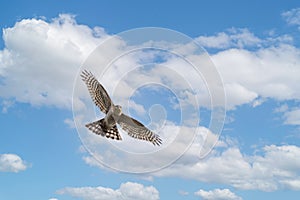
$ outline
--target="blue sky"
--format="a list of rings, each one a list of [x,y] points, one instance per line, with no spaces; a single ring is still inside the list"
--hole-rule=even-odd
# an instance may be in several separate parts
[[[0,199],[36,199],[59,200],[82,199],[86,200],[113,199],[264,199],[298,199],[300,187],[300,134],[300,86],[300,51],[299,47],[300,15],[300,4],[295,1],[251,1],[247,2],[193,1],[182,3],[168,1],[132,2],[118,1],[22,1],[12,0],[0,8],[0,26],[2,30],[0,44]],[[208,51],[214,68],[218,71],[226,94],[226,118],[219,140],[211,152],[203,159],[199,159],[199,148],[207,141],[209,151],[218,136],[209,126],[212,114],[210,96],[215,91],[208,91],[202,79],[192,73],[190,66],[178,57],[159,50],[136,51],[128,53],[129,45],[124,45],[126,34],[120,39],[112,37],[120,32],[142,27],[161,27],[181,32]],[[84,65],[100,77],[100,71],[92,65],[101,65],[105,56],[120,54],[124,49],[127,53],[115,60],[101,81],[114,101],[123,105],[131,115],[158,131],[165,142],[159,150],[143,142],[131,139],[124,134],[122,143],[112,142],[89,133],[81,125],[103,115],[96,111],[78,74]],[[183,57],[197,63],[196,52],[179,43]],[[197,123],[196,138],[190,146],[184,140]],[[180,159],[175,161],[176,156],[181,155],[181,144],[189,146]],[[181,122],[180,111],[188,113]],[[217,103],[222,100],[222,94],[217,93]],[[158,168],[150,173],[134,173]],[[104,52],[100,47],[110,42]],[[136,87],[143,83],[150,87]],[[200,115],[193,115],[192,111],[199,111]],[[150,153],[140,158],[140,153]],[[195,105],[195,99],[201,104]],[[200,122],[193,122],[199,117]]]

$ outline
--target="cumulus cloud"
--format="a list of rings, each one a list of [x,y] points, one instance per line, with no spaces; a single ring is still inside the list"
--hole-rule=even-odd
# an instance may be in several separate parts
[[[200,189],[199,191],[195,192],[195,195],[200,197],[205,200],[241,200],[243,199],[232,192],[228,189],[216,189],[208,191],[207,191]]]
[[[2,107],[2,112],[7,112],[8,108],[16,102],[20,102],[29,103],[34,106],[54,106],[59,108],[68,109],[72,109],[72,101],[75,108],[82,111],[86,109],[84,100],[90,98],[82,81],[78,79],[81,85],[74,89],[78,92],[78,96],[72,99],[72,94],[74,85],[74,80],[78,75],[78,70],[83,62],[98,45],[109,37],[102,28],[98,27],[92,28],[77,23],[73,15],[62,14],[50,21],[42,19],[24,19],[18,22],[12,27],[3,30],[3,36],[5,47],[0,53],[0,75],[1,81],[0,88],[2,92],[0,96],[3,100]],[[204,83],[199,76],[195,77],[194,73],[188,73],[186,69],[187,64],[177,59],[156,51],[145,51],[141,50],[124,56],[111,65],[101,82],[108,91],[115,103],[123,105],[125,109],[129,107],[134,110],[139,116],[147,114],[144,106],[133,101],[128,98],[142,84],[148,84],[153,83],[166,85],[179,94],[178,96],[186,110],[200,107],[196,102],[198,97],[202,106],[210,107],[209,93]],[[123,52],[119,49],[126,49],[131,50],[136,47],[128,46],[121,38],[117,38],[105,46],[105,52],[101,52],[101,55],[95,54],[96,61],[91,59],[86,62],[84,67],[89,67],[98,78],[100,76],[96,73],[105,69],[105,62],[116,52]],[[134,66],[140,66],[144,61],[151,62],[159,57],[163,59],[164,67],[160,65],[153,66],[151,70],[136,68]],[[190,89],[189,85],[196,85],[200,87],[195,92]],[[67,119],[64,122],[71,127],[73,126],[71,120]],[[191,84],[188,84],[188,80],[192,80]],[[192,115],[187,118],[196,118]],[[214,98],[220,100],[225,98]],[[136,70],[131,71],[132,67]],[[174,67],[178,65],[178,69]]]
[[[256,149],[254,154],[248,154],[242,153],[237,144],[233,139],[223,137],[223,139],[218,141],[215,149],[204,159],[200,159],[200,153],[201,148],[206,148],[203,145],[203,140],[208,139],[214,142],[213,134],[209,137],[205,136],[204,132],[207,129],[203,129],[203,135],[197,137],[189,148],[180,158],[170,165],[174,157],[182,147],[184,138],[175,142],[174,149],[171,148],[166,151],[159,152],[151,157],[151,155],[145,154],[140,158],[135,158],[135,156],[119,155],[111,151],[106,150],[102,151],[101,155],[95,155],[98,160],[91,156],[85,156],[84,161],[89,165],[107,169],[107,166],[113,166],[112,168],[122,170],[136,172],[146,172],[152,169],[156,169],[163,166],[169,166],[149,174],[153,177],[178,177],[195,180],[207,183],[216,183],[228,185],[238,189],[249,190],[276,191],[274,190],[285,189],[300,190],[300,186],[296,184],[300,181],[300,163],[295,160],[300,154],[300,147],[291,145],[284,145],[280,146],[272,145],[266,146],[261,149]],[[173,131],[168,131],[168,133],[176,131],[174,128]],[[135,147],[140,146],[136,142]],[[207,145],[211,148],[213,146]],[[167,160],[169,163],[164,162]]]
[[[108,36],[99,26],[92,29],[87,26],[77,24],[73,15],[63,14],[49,22],[41,19],[23,19],[10,28],[3,29],[3,37],[5,48],[0,51],[0,74],[1,82],[0,87],[1,93],[1,97],[5,99],[12,99],[18,102],[24,102],[36,106],[46,105],[47,106],[55,106],[61,108],[71,108],[71,101],[74,78],[80,65],[93,49]]]
[[[163,145],[156,147],[151,144],[146,143],[142,141],[137,141],[131,138],[121,131],[120,131],[123,137],[123,142],[113,141],[109,143],[104,138],[95,137],[92,135],[84,139],[84,144],[89,150],[91,154],[87,155],[84,155],[83,159],[87,164],[101,168],[107,169],[107,167],[115,170],[134,173],[145,173],[160,170],[165,167],[172,166],[179,157],[184,154],[182,162],[188,164],[186,163],[194,162],[207,155],[211,151],[214,146],[223,147],[227,147],[224,141],[218,141],[218,135],[211,133],[207,128],[203,127],[191,128],[193,127],[185,127],[167,123],[158,133],[161,137],[163,141]],[[194,153],[186,153],[190,151]]]
[[[227,97],[228,109],[234,109],[236,106],[250,103],[254,105],[258,97],[267,98],[272,98],[281,101],[300,98],[298,82],[300,77],[295,74],[300,74],[299,62],[300,64],[300,49],[292,45],[293,37],[289,35],[284,35],[276,37],[270,36],[259,38],[247,29],[230,29],[225,32],[220,32],[213,36],[201,36],[195,39],[198,42],[205,47],[219,50],[212,54],[211,57],[219,71],[223,80]],[[289,23],[297,24],[299,19],[299,9],[294,9],[283,14]]]
[[[26,170],[28,166],[27,166],[26,162],[21,159],[22,158],[15,154],[0,154],[0,172],[15,172],[15,173]]]
[[[129,182],[125,182],[127,183],[122,183],[118,189],[107,188],[99,186],[100,187],[78,187],[76,188],[68,187],[57,191],[58,194],[65,194],[69,195],[86,200],[108,200],[106,199],[117,200],[121,199],[128,200],[137,200],[135,199],[144,200],[158,200],[159,198],[159,193],[157,189],[152,186],[145,186],[141,184],[137,183]]]
[[[3,30],[4,49],[0,51],[0,58],[1,96],[4,100],[2,111],[7,113],[7,108],[12,105],[14,101],[29,103],[35,106],[43,105],[71,109],[73,84],[79,68],[82,63],[99,44],[111,36],[100,27],[91,28],[85,25],[78,24],[72,15],[63,14],[50,21],[39,19],[24,19],[18,22],[12,27]],[[259,38],[247,29],[232,28],[224,32],[218,33],[214,36],[200,36],[194,40],[205,47],[219,48],[221,50],[211,56],[223,80],[227,96],[228,109],[233,109],[239,105],[253,103],[258,97],[267,98],[274,98],[278,100],[299,99],[299,70],[300,54],[299,49],[288,43],[290,36]],[[117,100],[128,105],[128,102],[124,102],[124,97],[136,89],[137,83],[154,81],[156,83],[169,84],[186,96],[177,96],[189,105],[193,104],[187,93],[189,85],[198,85],[190,92],[203,106],[210,107],[211,105],[209,93],[212,88],[206,88],[205,82],[194,73],[188,73],[189,65],[181,59],[156,51],[138,51],[122,57],[110,67],[110,73],[101,81],[109,91],[113,91],[117,84],[120,89],[115,94]],[[120,52],[121,49],[133,49],[119,38],[112,42],[106,47],[108,50],[97,56],[98,68],[114,52]],[[180,52],[193,62],[201,57],[195,53],[195,45],[185,44],[175,46],[163,44],[176,52]],[[159,58],[162,65],[154,67],[152,71],[134,71],[129,73],[131,80],[118,80],[131,70],[130,66],[138,66],[144,62],[149,62]],[[141,106],[133,102],[129,104],[140,114],[144,114],[145,109]],[[80,100],[74,98],[74,102],[83,105]],[[254,45],[258,48],[250,50],[246,49]],[[209,74],[205,74],[206,81],[210,79]],[[283,16],[293,15],[287,13]],[[204,67],[209,63],[203,63]]]
[[[296,99],[300,99],[300,87],[298,83],[300,80],[300,69],[299,65],[300,61],[300,53],[299,49],[293,46],[285,44],[276,47],[272,46],[266,48],[262,48],[256,51],[252,51],[243,49],[232,49],[221,51],[211,56],[218,69],[223,79],[225,86],[228,100],[227,103],[229,109],[247,103],[253,102],[257,97],[266,98],[271,98],[280,101]]]
[[[227,148],[223,151],[214,151],[212,155],[202,160],[193,159],[193,152],[189,151],[180,159],[170,167],[154,173],[155,176],[163,177],[168,176],[173,176],[192,179],[204,182],[212,182],[230,185],[238,189],[249,190],[253,190],[272,191],[285,188],[288,189],[300,190],[298,183],[300,179],[300,162],[293,159],[300,155],[300,149],[298,146],[288,145],[281,146],[271,145],[261,149],[261,155],[246,155],[242,153],[239,148],[232,146]]]

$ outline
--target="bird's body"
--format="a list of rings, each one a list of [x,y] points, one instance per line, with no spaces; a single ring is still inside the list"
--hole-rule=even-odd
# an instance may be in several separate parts
[[[118,123],[124,131],[125,130],[128,134],[130,136],[134,138],[149,141],[156,145],[160,145],[161,141],[160,137],[147,128],[140,122],[122,113],[122,107],[119,105],[114,105],[105,89],[97,80],[92,73],[87,71],[83,71],[81,75],[82,79],[86,84],[87,86],[93,101],[99,107],[102,112],[106,114],[104,118],[94,122],[85,125],[87,128],[98,135],[104,136],[111,139],[122,140],[117,127]]]
[[[107,126],[109,128],[113,127],[115,125],[119,118],[122,113],[120,109],[120,106],[117,106],[111,105],[110,110],[109,108],[108,112],[104,118],[104,122],[105,126]]]

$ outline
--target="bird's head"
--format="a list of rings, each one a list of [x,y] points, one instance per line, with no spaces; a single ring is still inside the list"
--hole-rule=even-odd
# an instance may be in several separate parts
[[[117,115],[121,115],[122,113],[122,107],[120,105],[116,105],[115,108],[115,112]]]

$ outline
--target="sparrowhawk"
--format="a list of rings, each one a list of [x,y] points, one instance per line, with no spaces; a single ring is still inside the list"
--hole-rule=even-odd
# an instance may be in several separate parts
[[[122,129],[128,133],[128,135],[134,138],[151,142],[155,145],[160,145],[162,142],[161,138],[143,125],[143,124],[136,120],[122,113],[122,107],[119,105],[114,105],[111,99],[108,94],[104,88],[91,72],[84,70],[81,74],[82,79],[86,84],[91,97],[93,101],[100,109],[104,114],[106,114],[104,118],[91,123],[84,125],[91,131],[98,135],[104,136],[111,139],[122,140],[122,138],[118,131],[117,124],[119,124]]]

